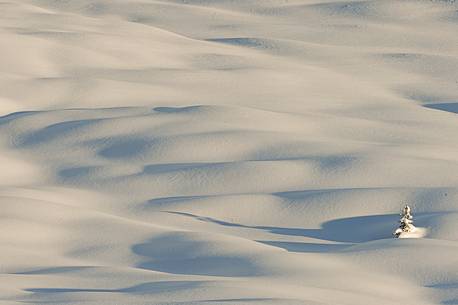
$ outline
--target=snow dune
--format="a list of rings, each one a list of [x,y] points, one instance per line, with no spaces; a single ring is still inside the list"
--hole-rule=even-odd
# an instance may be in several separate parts
[[[452,1],[307,1],[303,0],[197,1],[66,1],[32,0],[2,2],[0,24],[0,160],[3,165],[0,174],[0,304],[325,304],[458,304],[458,85],[458,5]],[[412,206],[415,225],[426,230],[425,239],[393,239],[391,234],[397,225],[399,209],[406,203]]]

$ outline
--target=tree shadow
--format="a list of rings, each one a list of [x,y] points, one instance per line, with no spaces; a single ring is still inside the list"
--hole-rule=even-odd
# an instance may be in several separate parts
[[[326,222],[322,224],[321,228],[317,229],[291,228],[268,226],[253,226],[230,222],[220,220],[209,217],[205,217],[183,212],[166,211],[164,212],[193,218],[205,222],[213,223],[224,226],[246,228],[261,230],[267,231],[274,234],[293,236],[299,236],[337,242],[352,243],[358,243],[387,238],[391,237],[391,233],[397,222],[398,214],[377,215],[361,216],[337,219]]]
[[[424,105],[424,107],[433,109],[440,110],[453,113],[457,113],[458,115],[458,103],[453,103],[440,103],[428,104]]]

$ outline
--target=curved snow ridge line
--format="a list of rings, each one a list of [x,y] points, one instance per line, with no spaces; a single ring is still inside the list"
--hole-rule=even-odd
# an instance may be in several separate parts
[[[0,121],[2,125],[15,123],[13,122],[17,120],[37,124],[49,124],[49,121],[55,121],[56,124],[63,120],[74,121],[82,121],[85,119],[107,119],[142,118],[142,116],[154,116],[158,119],[160,114],[164,120],[167,116],[172,120],[175,116],[198,117],[204,117],[210,120],[215,120],[223,117],[227,119],[232,117],[242,119],[259,119],[263,117],[269,118],[288,119],[294,118],[299,119],[302,115],[290,113],[243,106],[211,105],[192,105],[190,106],[161,106],[149,108],[147,107],[123,107],[101,108],[81,108],[59,109],[43,111],[26,111],[13,113],[0,117]]]
[[[157,1],[155,0],[148,3],[133,1],[127,1],[131,3],[117,3],[111,6],[116,9],[109,8],[111,7],[100,2],[100,6],[95,5],[89,1],[80,1],[77,5],[73,4],[63,3],[64,6],[58,7],[55,3],[48,1],[42,1],[41,4],[47,7],[57,9],[61,9],[64,11],[69,11],[75,14],[88,14],[92,13],[93,15],[108,14],[119,14],[120,17],[124,17],[136,12],[144,13],[145,16],[148,16],[149,10],[155,8],[159,10],[163,7],[169,7],[193,12],[198,11],[198,12],[202,11],[206,13],[216,13],[238,17],[244,16],[248,17],[252,17],[252,15],[239,11],[229,10],[222,7],[199,5],[190,1],[184,5],[182,2],[166,1]],[[35,5],[35,7],[43,8],[43,7]]]
[[[265,146],[265,151],[271,150],[277,138],[267,141],[259,140],[263,128],[258,127],[266,120],[275,119],[278,125],[282,125],[286,119],[291,120],[292,116],[263,111],[248,110],[244,108],[211,106],[192,106],[179,108],[158,108],[152,113],[145,109],[146,113],[135,116],[128,115],[117,118],[107,118],[103,116],[105,110],[101,110],[102,116],[86,120],[59,122],[40,128],[37,132],[21,131],[21,126],[30,118],[21,116],[17,121],[9,121],[8,126],[18,126],[19,135],[14,137],[25,146],[33,146],[35,142],[48,145],[52,142],[57,142],[61,150],[77,154],[83,152],[94,159],[94,163],[102,163],[80,167],[63,167],[60,172],[62,179],[92,177],[111,178],[123,180],[132,178],[133,182],[142,175],[164,175],[168,173],[185,175],[181,178],[177,175],[162,178],[185,179],[187,174],[203,181],[212,177],[212,173],[227,169],[227,176],[233,171],[232,165],[247,173],[247,180],[250,173],[259,176],[261,170],[265,172],[274,171],[280,176],[287,177],[282,168],[286,164],[298,171],[298,176],[285,182],[288,188],[300,188],[300,184],[288,184],[291,182],[304,181],[303,187],[311,185],[306,182],[328,180],[338,184],[347,171],[362,172],[370,168],[376,168],[382,165],[380,156],[366,157],[338,154],[319,158],[297,154],[293,157],[283,157],[269,158],[255,153]],[[220,152],[224,158],[239,159],[228,163],[222,162],[199,162],[173,163],[155,159],[159,156],[178,157],[185,145],[200,142],[202,147],[188,149],[188,155],[193,154],[195,159],[213,157]],[[127,140],[117,132],[117,138],[112,139],[108,136],[114,132],[113,126],[131,128],[125,132],[138,133],[139,137]],[[190,127],[189,119],[194,120],[191,124],[197,128],[206,128],[202,133],[181,135],[184,131],[179,127],[182,119],[186,119],[184,126]],[[135,161],[136,166],[119,167],[115,161],[111,166],[103,165],[101,158],[114,161],[124,159]],[[172,134],[148,139],[142,134],[165,132]],[[44,113],[44,118],[37,114],[32,115],[30,119],[40,124],[49,113]],[[411,160],[402,164],[404,168],[410,164],[419,170],[423,165]],[[234,132],[230,126],[236,123],[248,125],[243,129]],[[301,117],[296,117],[297,121],[294,125],[289,122],[292,131],[301,124]],[[253,132],[251,142],[245,139],[249,133],[245,129],[258,129]],[[202,124],[200,118],[211,118],[212,124]],[[68,151],[67,146],[78,146],[81,151]],[[261,192],[252,188],[251,190],[235,190],[235,192]],[[220,121],[226,112],[231,119],[227,121]],[[297,136],[294,132],[291,141],[297,141]],[[269,132],[263,135],[272,137],[275,133]],[[73,115],[73,111],[69,111],[65,116]],[[266,190],[270,192],[282,190],[278,189]],[[219,143],[219,147],[215,150],[215,143]],[[394,161],[400,164],[403,159]],[[383,173],[381,166],[377,171]],[[168,167],[165,171],[159,169]],[[303,142],[304,147],[309,143]],[[248,158],[253,155],[257,158]],[[148,164],[147,160],[154,161]]]
[[[129,24],[137,24],[146,26],[154,30],[155,34],[159,33],[164,40],[177,39],[183,40],[180,42],[202,43],[201,39],[188,35],[181,31],[170,28],[167,23],[157,23],[156,18],[161,19],[161,16],[155,12],[167,11],[172,15],[178,9],[186,11],[191,18],[197,18],[197,17],[209,19],[208,16],[217,16],[222,19],[239,21],[242,18],[259,18],[255,15],[247,12],[230,10],[214,7],[209,7],[194,5],[186,5],[160,1],[153,1],[153,3],[140,3],[136,2],[126,3],[120,3],[111,6],[103,3],[94,4],[89,1],[80,1],[77,5],[65,4],[61,7],[57,7],[53,3],[46,5],[44,1],[40,6],[36,5],[34,6],[43,10],[54,9],[53,14],[59,13],[72,16],[74,18],[87,18],[97,16],[116,16],[120,18],[122,22]]]
[[[207,41],[232,45],[245,47],[263,50],[264,49],[269,50],[273,50],[278,49],[278,47],[275,43],[275,42],[269,39],[258,38],[242,37],[235,37],[233,38],[215,38],[207,39]]]
[[[83,210],[63,216],[53,204],[52,214],[46,205],[40,204],[36,207],[41,211],[32,215],[49,214],[40,222],[51,221],[60,225],[68,217],[75,220],[69,222],[65,221],[66,232],[60,232],[54,237],[47,234],[45,243],[53,245],[54,253],[64,252],[66,257],[78,258],[90,255],[94,261],[117,264],[121,261],[133,264],[139,268],[175,274],[183,274],[240,277],[292,272],[296,267],[290,263],[282,262],[275,267],[274,261],[283,260],[276,253],[278,248],[244,239],[217,234],[186,232],[167,232],[162,229],[158,231],[152,227],[140,227],[135,224],[116,220],[111,217],[107,218],[103,215],[91,213],[87,214]],[[118,239],[125,234],[129,234],[129,245],[133,254],[147,258],[138,260],[130,256],[130,251],[125,251],[125,242]],[[131,241],[139,239],[143,236],[152,234],[156,236],[152,241],[131,245]],[[44,242],[41,232],[37,227],[29,238],[35,238]],[[62,233],[72,237],[72,243],[62,241]],[[97,227],[101,231],[88,236],[86,232],[90,232]],[[227,264],[235,264],[242,269],[227,268]],[[101,238],[105,232],[112,232],[117,234]],[[49,253],[49,248],[41,253]],[[16,204],[14,208],[22,208]],[[267,265],[263,267],[264,263],[267,259]],[[27,205],[27,201],[20,204]],[[170,256],[167,251],[172,251]],[[180,240],[175,242],[176,237]],[[117,249],[114,253],[110,251]],[[186,248],[181,252],[182,247]]]
[[[249,240],[216,233],[211,234],[179,231],[140,221],[90,210],[65,206],[49,202],[33,200],[21,200],[17,198],[4,198],[4,209],[7,213],[9,224],[17,227],[23,220],[31,221],[28,227],[33,232],[17,232],[15,241],[10,243],[7,248],[17,245],[21,247],[35,247],[34,252],[28,254],[33,260],[38,261],[42,264],[47,262],[40,259],[40,255],[51,255],[71,258],[76,261],[80,258],[90,257],[93,262],[97,261],[101,264],[127,264],[139,268],[156,271],[178,274],[196,274],[222,276],[253,276],[264,272],[259,271],[266,269],[255,267],[258,263],[251,257],[266,254],[266,250],[276,252],[280,249]],[[227,269],[227,265],[232,263],[243,266],[237,271],[233,269]],[[142,242],[148,236],[154,236],[151,249],[148,243]],[[158,243],[164,246],[163,251],[156,243],[160,240],[164,241]],[[192,270],[188,270],[184,264],[194,266]],[[21,212],[31,205],[33,209],[29,208],[27,213]],[[142,257],[151,257],[144,263]],[[173,236],[177,236],[181,242],[175,241]],[[184,253],[176,249],[184,247]],[[199,252],[191,252],[195,248]],[[34,220],[38,216],[40,221]],[[65,230],[58,230],[63,226]],[[172,257],[169,253],[176,253]],[[12,261],[10,257],[6,262]],[[35,246],[38,242],[41,246]],[[182,256],[187,253],[186,257]],[[222,264],[221,268],[217,267]]]
[[[117,118],[104,117],[101,109],[102,116],[93,118],[60,122],[40,127],[41,122],[45,117],[24,114],[16,120],[7,119],[8,127],[17,132],[13,139],[19,146],[40,145],[49,144],[49,141],[64,143],[65,140],[68,145],[77,145],[88,153],[111,159],[137,159],[141,161],[150,159],[176,156],[178,158],[182,147],[193,143],[201,143],[190,148],[188,153],[196,159],[215,157],[220,154],[223,159],[268,160],[306,160],[302,152],[292,157],[271,157],[272,148],[296,142],[300,138],[304,147],[308,142],[301,139],[308,136],[315,130],[317,123],[315,117],[305,123],[302,116],[231,107],[207,106],[192,106],[181,108],[159,108],[152,113],[148,111],[132,116],[128,115]],[[363,167],[376,164],[380,156],[359,158],[340,156],[336,153],[335,160],[356,160],[355,165]],[[114,130],[112,126],[123,127],[124,134],[135,133],[137,137],[128,140]],[[25,122],[35,122],[37,131],[21,130]],[[329,137],[313,138],[316,144],[325,144]],[[257,151],[271,151],[263,156],[259,157]],[[404,167],[415,162],[411,159],[404,163]],[[193,133],[188,132],[191,126],[198,131]],[[303,127],[308,127],[299,133],[294,130]],[[324,157],[325,163],[335,157]],[[210,124],[202,124],[201,119],[205,119]],[[264,125],[267,120],[272,121],[270,125]],[[160,134],[154,138],[148,134]],[[251,142],[246,139],[247,134],[251,137]],[[440,160],[436,160],[437,166],[441,166]],[[290,142],[281,143],[281,138]],[[330,168],[336,168],[331,161]],[[221,147],[213,146],[219,142]],[[65,116],[74,114],[69,111]],[[223,113],[227,113],[225,120]]]
[[[180,255],[174,259],[165,255],[161,259],[156,247],[150,245],[145,239],[157,234],[145,228],[133,227],[115,221],[96,218],[94,219],[82,219],[68,228],[77,228],[77,232],[70,233],[78,238],[79,242],[70,245],[65,249],[66,256],[77,258],[89,257],[97,261],[105,261],[114,264],[127,264],[154,271],[173,274],[238,277],[285,275],[294,276],[298,273],[304,272],[309,274],[311,266],[307,265],[304,269],[297,269],[300,265],[304,264],[303,259],[295,255],[284,257],[282,252],[282,256],[257,254],[253,257],[250,253],[233,253],[231,248],[237,248],[225,237],[216,241],[206,234],[202,235],[202,242],[193,242],[192,237],[189,244],[185,242],[172,242],[170,246],[172,248],[189,245],[190,249],[196,249],[195,256],[189,257]],[[344,228],[337,226],[334,233],[326,233],[326,225],[322,233],[313,230],[289,228],[272,228],[266,227],[254,228],[256,232],[265,231],[279,235],[294,236],[303,238],[326,239],[339,237],[335,234],[339,229],[345,238],[354,237],[354,233],[350,233],[358,230],[362,223],[350,221],[351,226]],[[298,247],[284,241],[270,241],[271,235],[264,235],[263,241],[265,245],[294,252],[313,252],[313,247],[317,253],[328,252],[333,246],[321,246],[305,245]],[[121,234],[107,240],[105,236],[109,232],[116,232]],[[223,266],[235,264],[244,268],[230,270]],[[128,239],[119,240],[125,230],[129,232]],[[41,229],[37,228],[37,233],[44,233],[48,232],[47,228]],[[298,194],[289,194],[289,198],[298,200]],[[362,222],[364,224],[376,223],[368,219]],[[174,253],[188,253],[188,247],[185,251],[174,251]],[[100,227],[105,228],[100,233],[94,234]],[[329,197],[330,201],[340,201],[340,199]],[[160,217],[150,217],[155,221],[160,221]],[[138,244],[132,245],[132,240],[139,240]],[[249,229],[249,225],[242,224],[242,227]],[[157,245],[157,240],[153,238],[153,245]],[[73,290],[64,291],[66,293],[77,292]],[[287,207],[294,211],[294,205]],[[304,206],[299,203],[296,207],[300,208]],[[49,235],[50,240],[56,237]],[[383,221],[384,226],[387,226],[387,222]],[[115,249],[116,254],[110,254]],[[349,291],[345,295],[352,295]],[[185,113],[190,110],[186,108]],[[373,239],[374,235],[368,237]],[[209,254],[217,253],[213,256]]]
[[[119,215],[112,211],[107,211],[106,201],[111,200],[105,196],[101,196],[92,192],[83,192],[74,189],[60,188],[56,188],[44,192],[32,189],[22,188],[8,188],[6,191],[2,190],[0,194],[5,206],[5,213],[11,213],[26,217],[34,216],[38,213],[43,215],[41,220],[47,219],[53,221],[52,214],[68,215],[70,219],[74,217],[74,214],[78,214],[83,215],[88,218],[92,217],[99,218],[103,218],[115,222],[124,222],[128,224],[166,231],[175,230],[170,226],[165,226],[155,223],[147,222],[140,219],[131,218],[126,215]],[[20,212],[28,208],[28,214]],[[80,203],[83,198],[85,203]],[[49,216],[45,214],[51,212]],[[43,208],[45,211],[38,210]],[[73,196],[77,198],[69,197]]]

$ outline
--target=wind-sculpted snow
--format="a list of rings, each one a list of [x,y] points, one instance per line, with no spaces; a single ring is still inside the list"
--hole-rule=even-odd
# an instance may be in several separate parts
[[[211,304],[404,305],[456,304],[458,299],[458,119],[456,112],[458,69],[457,3],[452,1],[368,1],[320,2],[271,0],[179,1],[66,1],[32,0],[0,3],[0,159],[2,166],[0,173],[0,304]],[[400,207],[410,204],[416,226],[426,232],[424,238],[396,239],[391,235],[398,225]]]
[[[412,131],[399,128],[399,136],[411,140],[394,148],[361,141],[364,134],[342,137],[320,126],[321,115],[282,113],[243,107],[223,106],[169,107],[65,110],[32,112],[2,117],[0,130],[11,147],[26,160],[41,160],[37,167],[48,168],[37,180],[42,185],[58,185],[50,189],[29,191],[28,187],[9,191],[2,198],[6,231],[16,229],[16,235],[5,253],[15,253],[17,248],[34,253],[34,260],[27,260],[25,254],[11,256],[5,261],[13,273],[21,273],[26,283],[38,276],[46,276],[48,285],[23,287],[24,295],[14,294],[11,299],[38,300],[77,303],[94,296],[93,302],[139,302],[137,294],[165,300],[202,301],[208,295],[196,292],[202,290],[214,295],[211,302],[217,304],[228,287],[226,281],[231,278],[243,288],[232,292],[244,297],[229,302],[244,304],[244,298],[253,298],[253,302],[266,303],[266,297],[274,303],[306,303],[311,294],[315,302],[332,303],[343,288],[348,302],[373,302],[383,296],[386,303],[397,304],[393,295],[387,296],[386,276],[393,285],[414,280],[420,285],[435,285],[436,278],[447,275],[453,280],[453,267],[438,269],[418,276],[414,263],[410,263],[409,272],[385,271],[384,255],[393,258],[385,264],[395,264],[399,256],[410,257],[400,250],[416,251],[391,238],[400,202],[414,202],[417,225],[428,228],[431,240],[422,241],[426,250],[436,239],[444,241],[430,246],[440,250],[440,260],[454,257],[456,237],[456,165],[431,158],[408,157],[405,147],[416,143],[419,139],[402,135]],[[379,252],[388,247],[393,253],[374,256],[360,250],[378,240],[383,240]],[[402,173],[411,168],[430,172],[439,171],[445,179],[440,187],[440,176],[417,177],[412,173]],[[403,297],[424,301],[423,294],[412,288]],[[381,271],[374,274],[358,258],[366,261],[378,264]],[[369,278],[372,286],[358,287],[359,277]],[[285,294],[285,289],[295,291],[298,284],[301,290],[292,297]],[[416,153],[427,155],[431,149],[419,146]],[[279,286],[278,291],[263,288],[266,283]],[[349,277],[344,284],[338,279],[343,272]],[[70,282],[66,286],[57,280],[63,276]],[[184,283],[167,287],[163,281]],[[331,291],[327,293],[314,290],[316,286]],[[101,280],[96,284],[85,278]],[[87,189],[83,194],[74,188]]]

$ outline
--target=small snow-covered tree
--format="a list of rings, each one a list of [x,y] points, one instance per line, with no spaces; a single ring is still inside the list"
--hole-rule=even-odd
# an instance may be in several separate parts
[[[411,214],[411,209],[407,204],[403,209],[400,215],[401,215],[400,223],[399,228],[397,228],[393,234],[396,238],[399,238],[402,233],[407,232],[411,232],[415,231],[416,228],[413,224],[413,217]]]

